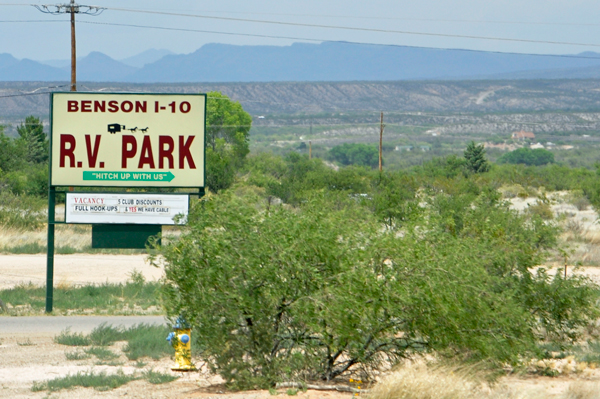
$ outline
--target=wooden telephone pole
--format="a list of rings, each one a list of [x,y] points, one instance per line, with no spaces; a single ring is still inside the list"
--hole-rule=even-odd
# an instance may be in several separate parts
[[[383,112],[381,112],[380,117],[380,128],[379,147],[379,170],[381,173],[383,169],[382,167],[383,163],[382,154],[382,146],[383,140],[382,140],[384,128],[385,126],[383,123]]]
[[[71,86],[70,91],[76,91],[76,46],[75,23],[75,6],[74,0],[71,0],[70,14],[71,28]]]
[[[54,15],[70,13],[71,33],[71,80],[70,91],[76,91],[76,46],[75,23],[75,14],[98,15],[102,13],[105,8],[94,6],[80,5],[74,2],[76,0],[72,0],[67,4],[45,5],[32,5],[37,9],[42,12]]]

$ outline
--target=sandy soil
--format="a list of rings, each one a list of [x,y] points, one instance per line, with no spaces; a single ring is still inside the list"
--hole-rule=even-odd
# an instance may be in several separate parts
[[[100,365],[97,359],[75,360],[67,360],[65,354],[76,351],[76,348],[55,344],[49,334],[29,334],[25,337],[13,336],[4,336],[0,332],[0,397],[17,399],[34,398],[104,398],[123,397],[144,399],[151,398],[262,399],[270,399],[274,397],[267,391],[230,392],[225,389],[220,378],[206,372],[176,373],[169,370],[172,364],[169,359],[155,361],[144,359],[147,364],[142,367],[136,367],[136,363],[128,360],[121,352],[124,343],[117,343],[108,349],[121,355],[117,361],[119,365]],[[178,380],[166,384],[154,385],[142,380],[132,382],[113,390],[102,392],[89,388],[79,388],[51,393],[45,392],[32,392],[31,388],[34,383],[72,374],[93,370],[99,372],[115,373],[120,370],[126,374],[139,373],[150,369],[161,372],[179,376]],[[505,387],[516,396],[500,396],[505,398],[513,397],[524,398],[529,396],[539,398],[556,398],[564,394],[570,384],[585,383],[599,380],[598,372],[593,375],[589,374],[584,376],[562,376],[557,378],[543,377],[519,377],[511,376],[500,379],[495,389]],[[309,390],[305,392],[298,392],[298,399],[352,399],[353,394],[330,391]],[[278,397],[287,397],[285,389],[280,389]]]
[[[156,281],[162,276],[163,272],[162,268],[151,266],[147,261],[147,255],[105,255],[78,254],[74,255],[55,255],[54,278],[55,286],[62,285],[71,285],[100,284],[106,282],[116,283],[128,281],[132,272],[137,271],[142,273],[147,281]],[[46,273],[46,255],[0,255],[0,289],[10,288],[20,284],[26,284],[30,282],[36,285],[45,285]],[[576,272],[585,274],[600,285],[600,267],[588,266],[576,268],[571,265],[567,268],[569,274]],[[558,267],[553,270],[558,271]]]
[[[96,370],[111,373],[121,370],[126,373],[135,373],[147,369],[170,373],[171,360],[154,361],[146,359],[147,365],[141,369],[122,355],[118,360],[121,364],[117,366],[97,365],[95,359],[74,361],[67,360],[64,354],[75,350],[53,343],[54,334],[39,332],[21,335],[2,333],[0,317],[0,398],[108,398],[124,396],[134,398],[204,398],[237,399],[247,398],[268,399],[272,397],[268,391],[252,391],[240,393],[227,392],[220,383],[219,378],[205,373],[188,373],[172,383],[160,385],[153,385],[145,381],[135,381],[111,391],[103,392],[81,388],[49,394],[45,392],[34,393],[30,390],[33,383],[83,371]],[[146,255],[76,255],[55,255],[55,284],[74,285],[109,282],[125,282],[134,271],[141,272],[147,280],[158,280],[162,274],[162,269],[147,264]],[[45,285],[46,271],[46,255],[0,255],[0,289],[31,282],[37,285]],[[509,385],[515,392],[544,392],[543,397],[553,398],[565,392],[571,383],[581,381],[582,377],[562,376],[558,378],[540,377],[520,377],[510,376],[502,379],[499,383]],[[600,247],[600,225],[596,222],[599,216],[593,211],[578,211],[571,205],[560,203],[553,205],[554,212],[568,214],[570,218],[581,224],[585,235],[589,236],[594,247]],[[335,392],[309,390],[305,393],[299,392],[298,397],[302,399],[350,399],[353,395]],[[600,267],[587,266],[578,269],[600,284]],[[536,200],[531,198],[523,200],[516,198],[511,201],[514,208],[523,211]],[[584,377],[593,381],[600,381],[600,372]],[[111,348],[115,353],[121,353],[122,342]],[[577,269],[570,266],[567,272],[572,273]],[[285,397],[284,389],[280,393]],[[597,233],[598,241],[594,240]]]
[[[55,285],[82,285],[90,283],[99,283],[108,282],[115,283],[127,281],[133,271],[142,272],[147,281],[158,280],[162,275],[162,269],[151,266],[146,260],[147,255],[100,255],[76,254],[74,255],[56,255],[54,259],[54,279]],[[46,255],[0,255],[0,289],[10,288],[18,284],[31,282],[36,285],[45,285],[46,275]]]
[[[77,349],[53,343],[52,336],[45,334],[35,334],[24,337],[3,337],[0,333],[0,397],[19,399],[48,397],[48,392],[31,392],[33,383],[71,374],[93,370],[100,372],[114,373],[121,369],[125,374],[140,373],[145,370],[152,370],[179,376],[179,380],[166,384],[154,385],[144,381],[134,381],[114,390],[102,392],[87,388],[80,388],[52,393],[51,398],[103,398],[122,397],[146,399],[151,398],[174,398],[267,399],[273,396],[267,391],[248,391],[241,393],[226,392],[220,379],[205,372],[175,373],[170,370],[172,364],[170,360],[153,361],[145,358],[147,365],[139,369],[136,364],[122,355],[117,361],[123,364],[117,366],[97,365],[97,359],[69,361],[65,356],[65,352],[73,352]],[[352,394],[322,391],[308,391],[304,393],[300,391],[297,397],[307,399],[350,399]],[[121,354],[122,343],[117,343],[108,349]]]

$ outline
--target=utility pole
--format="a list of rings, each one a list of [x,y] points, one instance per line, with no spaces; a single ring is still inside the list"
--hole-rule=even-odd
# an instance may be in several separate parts
[[[71,28],[71,86],[70,91],[76,91],[76,46],[75,23],[75,6],[74,0],[71,0],[70,16]]]
[[[380,128],[379,147],[379,170],[381,173],[383,169],[382,166],[383,162],[382,155],[382,144],[383,140],[382,140],[384,128],[385,126],[383,123],[383,112],[381,112],[380,117]]]
[[[309,143],[309,159],[312,159],[312,144],[310,140]]]
[[[70,91],[76,91],[76,46],[75,23],[75,14],[98,15],[102,13],[105,8],[94,6],[80,5],[74,2],[76,0],[72,0],[67,4],[45,5],[32,5],[37,9],[42,12],[54,15],[70,13],[71,33],[71,80]]]

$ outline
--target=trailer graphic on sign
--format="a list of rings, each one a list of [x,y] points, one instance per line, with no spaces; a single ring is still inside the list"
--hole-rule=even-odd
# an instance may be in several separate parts
[[[205,115],[206,95],[118,94],[70,92],[66,93],[52,93],[52,123],[51,130],[52,152],[51,185],[56,186],[111,186],[142,187],[204,187]]]

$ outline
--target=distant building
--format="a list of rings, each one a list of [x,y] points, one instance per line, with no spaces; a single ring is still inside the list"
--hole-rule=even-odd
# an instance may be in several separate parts
[[[420,146],[419,149],[420,147],[421,151],[425,152],[430,151],[431,147],[429,146]]]
[[[535,134],[532,132],[520,131],[518,132],[513,132],[512,135],[512,139],[513,139],[526,140],[524,139],[534,140],[535,138]]]
[[[395,146],[395,151],[412,151],[413,147],[414,146]]]
[[[538,143],[530,145],[530,149],[544,149],[544,146],[542,145],[543,144]]]

